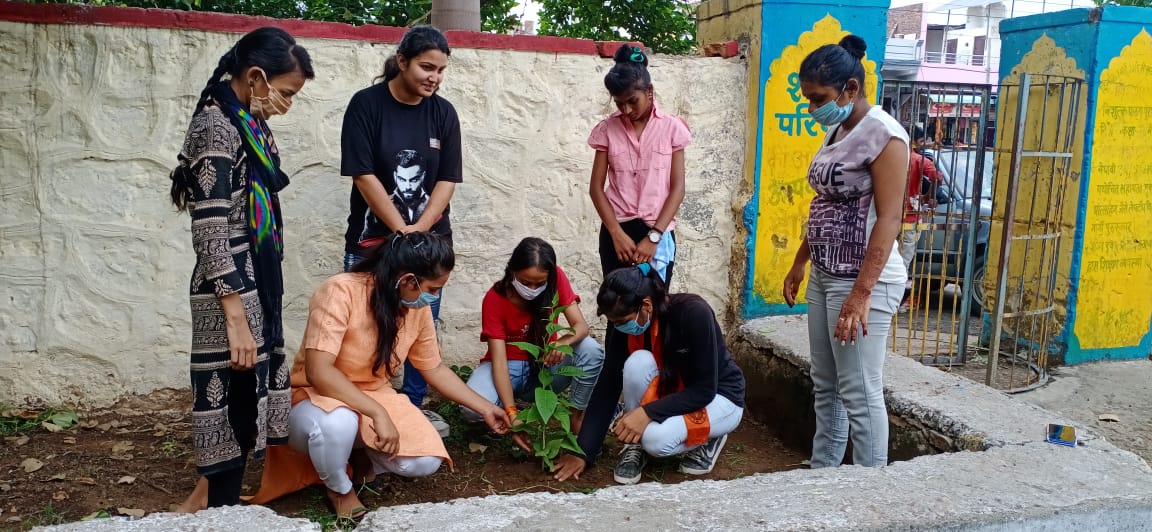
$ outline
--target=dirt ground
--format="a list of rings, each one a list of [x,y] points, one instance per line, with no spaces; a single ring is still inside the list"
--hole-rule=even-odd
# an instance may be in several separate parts
[[[169,511],[189,493],[197,479],[190,447],[190,398],[187,390],[162,390],[146,396],[127,399],[111,409],[83,414],[75,426],[55,432],[39,428],[21,433],[6,434],[0,445],[0,531],[17,530],[84,519]],[[490,437],[483,431],[454,423],[453,434],[446,442],[456,465],[454,472],[445,467],[430,478],[407,480],[385,475],[361,489],[360,498],[368,508],[422,502],[437,502],[463,497],[548,491],[591,491],[615,484],[611,475],[611,463],[618,446],[610,437],[604,462],[586,472],[580,481],[557,483],[543,473],[538,461],[513,450],[506,439]],[[716,470],[702,478],[731,479],[753,474],[800,468],[805,456],[784,446],[767,428],[746,417],[739,429],[731,435]],[[331,529],[333,518],[325,506],[323,488],[316,487],[276,500],[268,506],[284,515],[309,518]],[[678,473],[676,460],[651,462],[642,482],[676,483],[696,478]],[[250,465],[246,480],[246,491],[250,493],[259,481],[260,467]],[[478,443],[487,447],[482,453],[469,450]]]
[[[1067,416],[1079,422],[1079,427],[1102,436],[1112,444],[1140,455],[1147,462],[1152,463],[1152,360],[1114,361],[1055,368],[1051,370],[1049,383],[1040,389],[1015,395],[1019,399]],[[1100,416],[1110,414],[1118,421],[1104,421]]]

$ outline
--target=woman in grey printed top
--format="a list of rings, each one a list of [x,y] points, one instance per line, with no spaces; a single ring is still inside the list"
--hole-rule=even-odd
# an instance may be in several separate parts
[[[800,65],[801,88],[813,118],[829,130],[810,166],[807,179],[817,194],[810,206],[807,234],[784,283],[784,300],[793,306],[808,262],[812,262],[807,298],[816,420],[811,468],[840,466],[851,428],[854,465],[881,466],[887,464],[888,420],[883,395],[883,368],[886,340],[892,317],[899,304],[907,274],[895,244],[901,224],[909,154],[907,134],[895,119],[871,104],[865,90],[865,72],[862,62],[866,47],[864,40],[850,34],[837,45],[826,45],[812,52]]]

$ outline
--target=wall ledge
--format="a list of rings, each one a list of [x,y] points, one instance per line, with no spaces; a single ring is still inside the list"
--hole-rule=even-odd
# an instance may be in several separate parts
[[[296,37],[387,43],[398,43],[407,28],[372,25],[355,26],[343,23],[287,19],[210,12],[116,7],[99,7],[14,1],[0,1],[0,21],[40,24],[92,25],[191,30],[231,33],[244,33],[263,26],[274,26],[282,28]],[[453,30],[445,32],[452,47],[591,55],[610,57],[622,42],[600,41],[561,37],[526,35],[508,35]]]

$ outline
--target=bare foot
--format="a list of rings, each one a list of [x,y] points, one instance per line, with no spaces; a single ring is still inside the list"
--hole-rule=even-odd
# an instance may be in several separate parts
[[[354,489],[345,494],[340,494],[328,489],[327,494],[338,519],[358,520],[366,514],[367,510],[358,498]]]
[[[571,433],[578,435],[581,427],[584,415],[584,411],[576,410],[571,413],[570,418]]]
[[[208,496],[208,482],[206,478],[202,476],[198,480],[193,492],[174,510],[177,513],[194,513],[200,510],[207,508]]]

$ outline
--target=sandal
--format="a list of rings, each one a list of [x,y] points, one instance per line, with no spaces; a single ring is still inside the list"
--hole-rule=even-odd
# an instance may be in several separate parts
[[[359,524],[367,514],[369,510],[365,507],[361,506],[353,509],[348,517],[337,516],[337,520],[343,520],[350,521],[356,524]]]
[[[341,515],[337,512],[335,505],[329,496],[325,496],[324,500],[329,511],[331,511],[336,517],[337,521],[349,521],[358,524],[360,523],[369,510],[363,506],[359,506],[352,509],[347,516]]]

